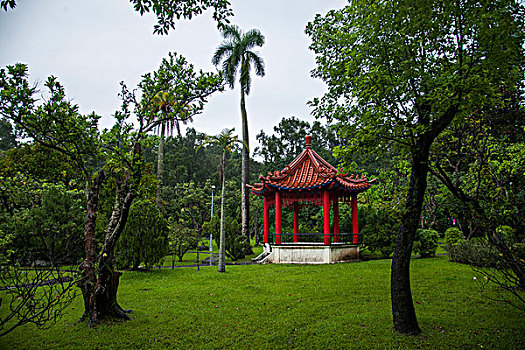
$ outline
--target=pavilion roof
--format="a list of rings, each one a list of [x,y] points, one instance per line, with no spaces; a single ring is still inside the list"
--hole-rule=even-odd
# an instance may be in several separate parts
[[[254,194],[261,196],[271,192],[282,190],[295,191],[306,191],[328,189],[335,191],[357,193],[365,191],[371,187],[371,185],[375,180],[369,181],[365,175],[360,177],[355,175],[348,176],[348,174],[343,173],[331,165],[314,151],[311,147],[311,136],[306,136],[306,148],[290,164],[280,171],[268,172],[267,177],[259,176],[261,182],[256,183],[252,186],[248,186]]]

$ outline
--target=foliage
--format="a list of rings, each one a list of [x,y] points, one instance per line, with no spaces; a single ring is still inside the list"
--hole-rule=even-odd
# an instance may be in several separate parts
[[[41,101],[36,97],[37,86],[31,87],[27,75],[27,66],[18,64],[0,69],[0,115],[10,120],[18,134],[44,146],[62,153],[81,175],[86,185],[87,204],[84,234],[86,256],[80,267],[84,276],[80,284],[85,302],[85,311],[82,318],[93,324],[104,318],[130,319],[116,301],[119,275],[114,266],[114,248],[125,226],[133,200],[139,194],[144,167],[142,148],[150,146],[151,137],[146,136],[163,122],[175,117],[169,114],[158,118],[150,101],[155,95],[155,73],[144,76],[142,84],[144,90],[141,94],[142,100],[138,101],[134,93],[122,82],[120,97],[123,101],[121,109],[115,113],[116,124],[109,130],[98,131],[98,115],[92,114],[85,116],[78,113],[78,106],[67,100],[63,86],[53,77],[49,77],[45,84],[49,95]],[[198,76],[183,58],[170,55],[169,59],[163,61],[167,68],[157,77],[173,77],[174,73],[181,72],[180,84],[195,78],[198,83],[190,82],[188,86],[178,85],[180,93],[178,102],[182,105],[192,104],[194,111],[200,111],[208,95],[216,91],[223,84],[217,75],[202,73]],[[100,191],[107,176],[115,181],[114,202],[102,242],[97,242],[96,231]],[[132,110],[137,114],[137,128],[130,122]]]
[[[68,162],[68,158],[59,152],[45,147],[37,143],[25,143],[5,151],[0,159],[1,174],[7,176],[15,176],[18,172],[29,176],[36,181],[62,184],[69,189],[83,189],[82,179],[74,165]]]
[[[156,15],[158,22],[154,26],[154,33],[167,35],[170,29],[175,29],[175,19],[185,19],[189,20],[201,14],[210,8],[213,8],[213,19],[217,22],[218,28],[222,27],[229,22],[229,17],[234,15],[227,0],[199,0],[190,2],[186,1],[150,0],[129,0],[134,5],[134,9],[142,15],[151,11]],[[14,3],[15,0],[4,0]]]
[[[498,238],[502,240],[506,245],[511,246],[515,243],[516,237],[516,230],[509,226],[504,225],[496,228],[495,233],[498,237]]]
[[[323,125],[318,121],[314,121],[311,126],[310,123],[299,119],[295,117],[283,117],[277,126],[273,127],[274,135],[266,135],[262,129],[256,137],[261,146],[255,148],[254,155],[262,156],[265,166],[265,171],[272,171],[283,168],[292,162],[294,158],[298,156],[305,147],[305,135],[312,135],[313,146],[322,158],[326,160],[331,164],[335,164],[335,159],[332,153],[332,149],[339,144],[336,133],[330,125]]]
[[[33,263],[37,260],[43,260],[51,264],[74,264],[78,263],[83,253],[83,236],[85,213],[85,198],[82,192],[75,190],[66,190],[61,185],[44,184],[41,189],[34,194],[38,200],[31,207],[20,210],[12,217],[12,224],[11,228],[16,237],[13,243],[13,248],[21,262],[28,262]]]
[[[116,264],[121,267],[131,267],[136,270],[142,262],[147,268],[159,263],[167,253],[168,249],[168,225],[167,221],[157,207],[149,199],[140,199],[134,201],[131,207],[130,212],[126,226],[116,247],[115,252]]]
[[[384,257],[388,257],[393,253],[396,235],[399,224],[399,218],[392,212],[369,205],[359,207],[359,220],[361,227],[360,232],[363,237],[363,247],[372,253],[379,252]]]
[[[222,62],[222,67],[221,72],[226,82],[233,90],[238,70],[240,71],[239,78],[241,97],[240,105],[241,109],[242,134],[243,148],[242,152],[241,199],[241,209],[242,235],[248,237],[250,233],[250,193],[247,188],[250,181],[250,158],[248,118],[245,103],[245,94],[249,95],[251,87],[251,69],[254,68],[256,75],[261,76],[265,76],[264,62],[257,52],[252,51],[253,48],[264,44],[265,37],[256,29],[252,29],[245,33],[237,26],[233,25],[228,25],[221,29],[221,34],[224,40],[216,50],[212,59],[212,63],[217,66]]]
[[[204,184],[197,184],[192,181],[188,183],[179,183],[174,186],[167,189],[170,199],[167,203],[165,210],[175,223],[183,224],[185,227],[190,228],[196,231],[197,236],[202,236],[203,232],[203,226],[204,222],[209,220],[211,212],[211,198],[212,188],[211,181],[207,180]],[[213,198],[216,200],[218,196]]]
[[[74,272],[62,269],[64,263],[76,263],[82,254],[84,207],[85,203],[83,193],[75,190],[67,190],[61,185],[35,183],[31,179],[19,174],[14,177],[0,177],[0,190],[10,202],[9,206],[0,209],[0,270],[0,311],[0,337],[25,324],[34,324],[40,329],[47,329],[56,323],[79,292],[75,287],[78,277]],[[32,266],[44,265],[47,267],[28,268],[21,265]],[[16,197],[12,191],[16,191]]]
[[[183,221],[181,220],[178,221],[171,216],[169,219],[169,240],[170,252],[178,257],[181,262],[183,257],[190,249],[195,249],[199,242],[199,235],[196,229],[185,226]]]
[[[464,239],[462,232],[457,228],[455,227],[449,227],[445,232],[445,243],[449,246],[455,245],[463,241]]]
[[[17,146],[17,143],[16,138],[13,132],[12,126],[9,122],[2,120],[0,120],[0,151],[4,151],[13,148]]]
[[[481,267],[498,267],[498,255],[496,250],[481,240],[462,240],[455,244],[445,246],[450,260],[456,262]]]
[[[185,57],[174,52],[169,52],[167,58],[163,58],[159,67],[156,71],[144,74],[139,84],[142,94],[142,98],[140,102],[140,114],[149,121],[156,120],[155,128],[165,122],[172,123],[187,120],[202,112],[209,96],[215,92],[224,90],[221,75],[210,72],[196,71],[193,65],[187,61]]]
[[[224,40],[216,50],[211,61],[216,67],[222,62],[222,71],[226,83],[233,89],[237,75],[237,70],[240,69],[239,78],[242,92],[249,95],[251,86],[250,70],[253,67],[257,76],[265,76],[264,62],[257,52],[250,51],[255,47],[264,45],[265,38],[258,29],[252,29],[244,33],[238,26],[232,25],[226,25],[221,30],[221,34]]]
[[[225,272],[225,238],[225,202],[226,180],[226,154],[231,152],[237,143],[241,143],[244,144],[244,142],[240,141],[237,136],[232,135],[234,129],[224,129],[219,135],[207,137],[203,143],[198,147],[196,151],[207,145],[217,145],[222,151],[219,161],[219,175],[221,183],[221,209],[220,232],[219,255],[218,272]]]
[[[16,6],[16,0],[3,0],[1,1],[0,2],[0,6],[4,11],[8,11],[8,8],[14,9]]]
[[[436,251],[438,246],[439,233],[437,231],[430,229],[418,229],[416,236],[416,238],[414,242],[413,251],[420,254],[421,258],[427,258],[435,256]]]
[[[348,140],[347,144],[340,148],[340,152],[356,153],[359,149],[379,154],[392,148],[409,157],[411,164],[411,177],[406,196],[406,201],[392,263],[392,283],[391,288],[394,328],[401,333],[416,334],[420,333],[411,296],[409,268],[411,250],[420,220],[426,188],[429,162],[432,146],[438,137],[451,125],[460,124],[480,109],[492,109],[502,106],[504,90],[511,91],[518,90],[523,79],[524,65],[524,9],[517,1],[507,0],[486,2],[466,1],[439,3],[432,1],[380,1],[371,6],[366,0],[355,0],[343,9],[330,11],[325,16],[317,15],[314,21],[307,25],[306,31],[313,41],[310,47],[316,54],[317,66],[312,75],[326,82],[329,91],[311,102],[315,115],[338,121],[340,136]]]
[[[238,221],[231,217],[225,217],[225,246],[226,256],[234,261],[245,258],[244,257],[251,251],[251,247],[249,242],[246,237],[241,235],[241,226]]]

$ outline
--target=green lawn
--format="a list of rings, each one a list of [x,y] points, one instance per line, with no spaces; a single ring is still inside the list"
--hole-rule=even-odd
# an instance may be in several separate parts
[[[416,337],[398,335],[392,330],[391,309],[389,290],[390,260],[379,260],[363,262],[313,266],[301,265],[266,265],[228,266],[225,274],[216,273],[216,267],[165,269],[146,272],[124,272],[119,289],[119,301],[123,307],[135,309],[130,322],[103,324],[91,330],[84,324],[73,323],[82,314],[82,299],[77,299],[66,317],[50,330],[40,332],[33,326],[24,326],[0,339],[0,349],[114,349],[121,348],[144,349],[168,348],[185,349],[275,349],[288,348],[311,349],[403,349],[407,348],[446,349],[525,349],[525,322],[523,313],[504,304],[488,300],[480,295],[478,286],[470,267],[449,262],[445,256],[431,259],[414,259],[411,268],[413,292],[416,310],[423,333]]]
[[[165,266],[182,266],[192,265],[196,264],[197,257],[197,253],[186,253],[183,258],[180,262],[177,256],[166,256],[163,261],[162,265]],[[250,262],[252,258],[257,257],[263,250],[263,246],[261,245],[254,247],[255,243],[255,240],[251,240],[252,249],[255,254],[247,256],[243,259],[233,261],[229,258],[226,258],[226,263],[237,263]],[[199,259],[202,260],[209,256],[209,251],[205,250],[199,254]],[[219,253],[219,249],[216,244],[215,239],[212,246],[213,250],[212,252],[217,254]],[[203,241],[198,245],[209,246],[209,240],[207,241]],[[193,249],[189,251],[197,251]]]

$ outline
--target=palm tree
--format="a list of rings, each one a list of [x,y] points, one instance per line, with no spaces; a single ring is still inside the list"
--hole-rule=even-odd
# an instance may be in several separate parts
[[[230,129],[223,129],[217,136],[207,136],[205,140],[196,150],[197,151],[206,144],[214,144],[220,147],[222,151],[219,161],[219,177],[222,185],[221,194],[221,208],[220,231],[219,257],[218,272],[225,272],[225,231],[224,227],[225,221],[225,212],[224,208],[225,202],[225,174],[226,176],[225,168],[226,152],[231,153],[231,150],[235,143],[244,143],[238,139],[237,135],[233,136],[232,133],[234,128]]]
[[[252,29],[245,33],[237,26],[233,25],[227,25],[222,29],[221,34],[224,40],[217,49],[212,59],[212,63],[216,66],[222,62],[222,73],[227,84],[233,89],[234,87],[237,71],[240,70],[239,82],[241,86],[241,102],[242,134],[244,146],[242,155],[242,186],[241,190],[242,196],[241,208],[242,218],[242,234],[247,238],[249,234],[249,193],[245,185],[249,182],[249,145],[248,122],[245,104],[245,94],[249,96],[251,84],[250,72],[253,65],[256,75],[261,76],[265,76],[264,62],[257,52],[251,51],[252,48],[263,45],[265,38],[258,29]]]
[[[159,137],[159,144],[157,158],[157,185],[156,202],[157,208],[160,208],[162,204],[162,193],[164,173],[164,143],[165,135],[172,132],[174,124],[176,126],[179,137],[182,137],[179,124],[179,117],[169,118],[168,114],[173,111],[173,107],[176,103],[168,92],[164,91],[161,91],[154,95],[153,102],[155,105],[156,112],[160,112],[163,120],[158,127]],[[185,124],[192,119],[184,116],[181,121]],[[184,108],[184,112],[188,110],[188,108]]]

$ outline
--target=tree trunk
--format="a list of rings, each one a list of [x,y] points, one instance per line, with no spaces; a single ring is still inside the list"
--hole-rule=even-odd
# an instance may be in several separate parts
[[[116,297],[121,273],[114,268],[114,250],[116,243],[124,229],[135,194],[135,187],[139,182],[141,175],[141,168],[138,164],[134,171],[125,175],[123,179],[117,179],[117,192],[114,206],[106,232],[104,244],[101,254],[98,258],[96,271],[93,264],[96,254],[96,245],[95,239],[91,240],[86,239],[86,259],[82,265],[86,279],[81,285],[84,301],[85,310],[81,320],[89,319],[89,325],[97,324],[103,318],[115,318],[129,320],[128,311],[122,309],[118,303]],[[142,156],[140,144],[135,144],[133,151],[133,162]],[[96,204],[98,204],[98,194],[101,186],[96,187],[98,176],[91,191],[96,198]],[[93,234],[96,223],[96,210],[93,210],[94,216],[90,221],[93,231],[85,234]],[[88,224],[88,217],[86,217],[86,232]]]
[[[161,125],[161,131],[159,140],[159,144],[157,158],[157,183],[156,204],[157,208],[161,209],[162,203],[162,198],[164,166],[164,143],[165,125],[164,121]]]
[[[85,260],[80,264],[79,268],[83,279],[79,282],[79,286],[82,292],[85,310],[83,315],[81,316],[80,321],[90,318],[91,302],[91,296],[93,293],[93,288],[96,282],[96,276],[94,264],[93,264],[96,258],[96,240],[95,236],[96,222],[98,210],[99,198],[100,190],[105,178],[105,174],[104,171],[100,171],[90,187],[88,188],[85,225],[84,233],[85,255]]]
[[[241,86],[241,105],[242,127],[242,134],[244,143],[242,155],[242,170],[241,193],[242,199],[241,204],[242,226],[242,235],[249,238],[249,225],[250,221],[249,204],[249,192],[246,187],[249,182],[250,171],[250,167],[249,146],[249,138],[247,114],[245,104],[245,97],[244,88],[245,87]]]
[[[392,309],[394,328],[397,332],[413,335],[418,335],[421,331],[418,325],[412,298],[410,283],[410,262],[413,244],[420,217],[427,183],[426,181],[428,170],[429,149],[432,141],[422,138],[419,142],[419,148],[414,151],[412,155],[411,175],[404,212],[394,250],[391,271],[391,293]]]
[[[222,163],[222,178],[221,201],[221,210],[220,233],[219,255],[218,268],[218,272],[225,272],[225,216],[224,218],[225,211],[225,207],[224,209],[225,203],[225,167],[224,152],[223,150]]]

